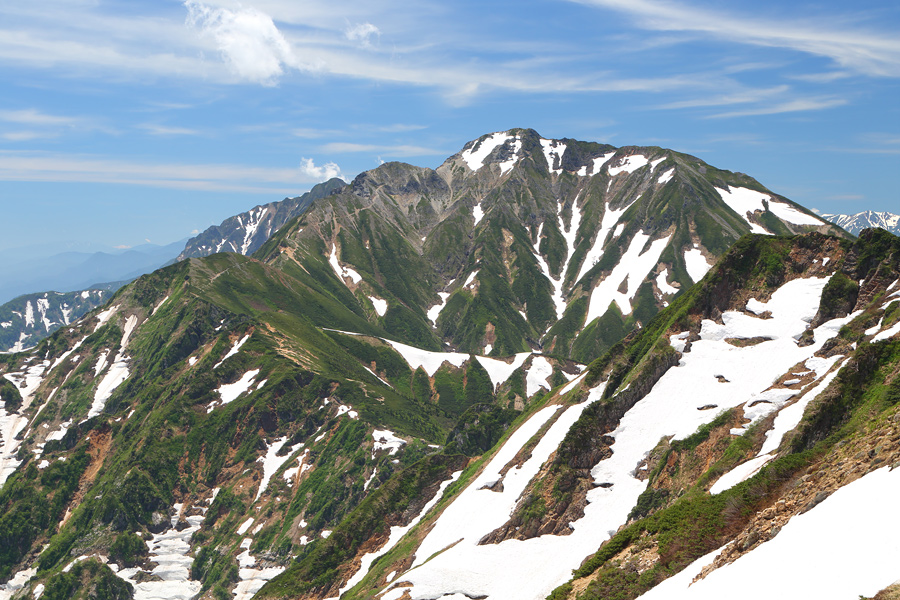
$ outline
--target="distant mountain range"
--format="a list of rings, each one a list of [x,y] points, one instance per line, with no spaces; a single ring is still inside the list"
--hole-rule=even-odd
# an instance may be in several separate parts
[[[148,273],[173,260],[184,247],[185,239],[163,246],[148,244],[122,250],[110,249],[96,252],[68,251],[50,255],[40,254],[38,249],[20,250],[16,249],[0,251],[0,303],[4,303],[20,295],[46,291],[67,292],[98,288],[99,283],[105,287],[108,282],[129,281],[143,274]]]
[[[831,222],[836,224],[852,234],[857,235],[864,229],[871,228],[881,228],[895,234],[900,234],[900,215],[887,212],[865,211],[853,214],[822,214],[821,216]]]

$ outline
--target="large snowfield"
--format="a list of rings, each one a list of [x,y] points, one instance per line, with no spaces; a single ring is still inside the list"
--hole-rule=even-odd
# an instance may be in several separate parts
[[[814,343],[803,348],[796,343],[818,309],[820,295],[828,277],[791,280],[776,291],[768,302],[750,302],[756,312],[771,311],[771,318],[764,319],[745,312],[730,311],[723,314],[722,323],[703,321],[699,340],[693,342],[691,348],[624,417],[613,433],[613,455],[592,468],[595,484],[608,484],[590,491],[584,517],[570,524],[574,532],[567,536],[546,535],[524,541],[508,540],[498,544],[477,545],[484,536],[506,523],[527,483],[533,478],[586,406],[601,395],[598,387],[582,404],[565,408],[551,405],[537,412],[514,433],[480,475],[444,511],[418,549],[412,569],[395,577],[415,600],[431,599],[453,594],[502,600],[542,599],[571,576],[571,572],[624,522],[646,484],[634,476],[635,470],[662,437],[685,438],[725,409],[743,405],[755,419],[789,404],[798,395],[807,403],[822,387],[838,358],[824,362],[812,356],[850,317],[831,321],[814,330]],[[511,468],[504,478],[501,493],[485,488],[500,478],[499,471],[557,411],[563,411],[521,467]],[[787,414],[783,423],[777,421],[769,443],[756,461],[731,475],[722,485],[734,485],[767,461],[770,448],[797,419],[796,414]],[[815,373],[817,379],[801,389],[771,388],[774,382],[799,363]],[[721,590],[744,585],[747,577],[717,576],[730,583],[705,597],[735,597]],[[761,343],[740,348],[725,341],[731,338],[771,338]],[[765,411],[750,412],[750,404],[763,398],[769,401]],[[385,598],[400,596],[401,588],[389,591]],[[714,404],[717,410],[697,410],[707,404]]]

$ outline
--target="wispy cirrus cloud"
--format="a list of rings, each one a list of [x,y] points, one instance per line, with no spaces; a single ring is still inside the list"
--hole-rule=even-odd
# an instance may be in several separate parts
[[[33,109],[23,109],[21,110],[0,110],[0,120],[20,125],[39,126],[72,126],[84,123],[84,119],[66,116],[52,115]]]
[[[378,38],[381,33],[378,27],[370,23],[366,22],[349,27],[345,30],[345,37],[352,42],[356,43],[365,48],[372,47],[372,37]]]
[[[317,183],[341,175],[340,167],[332,162],[317,167],[312,160],[305,158],[295,167],[274,168],[234,164],[169,164],[119,160],[101,156],[60,154],[41,152],[20,152],[0,151],[0,181],[78,182],[120,184],[204,191],[217,191],[290,194],[295,193],[301,184]]]
[[[188,128],[167,126],[156,124],[142,124],[137,127],[152,135],[159,136],[191,136],[200,134],[199,130]]]
[[[402,157],[437,155],[445,155],[449,153],[445,150],[412,145],[388,145],[366,144],[343,142],[334,142],[323,145],[321,152],[338,154],[343,153],[379,153],[387,156]]]
[[[828,109],[846,105],[848,100],[840,98],[801,98],[778,103],[766,104],[757,107],[714,114],[704,117],[710,119],[718,119],[751,116],[770,115],[788,113],[793,113]]]
[[[570,0],[581,4],[613,10],[631,16],[639,26],[650,30],[701,34],[728,42],[785,48],[830,59],[842,67],[871,76],[888,77],[900,77],[900,38],[893,32],[846,27],[839,20],[825,21],[782,19],[766,19],[702,8],[687,4],[663,0]]]

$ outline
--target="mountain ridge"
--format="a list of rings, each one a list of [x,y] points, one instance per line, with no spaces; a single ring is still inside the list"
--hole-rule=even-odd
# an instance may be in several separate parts
[[[886,230],[896,235],[900,233],[900,216],[889,212],[881,212],[868,210],[853,214],[821,214],[822,217],[832,222],[845,229],[852,234],[857,235],[864,229],[878,227]]]
[[[182,261],[138,278],[84,318],[56,331],[30,352],[0,356],[0,542],[0,575],[10,595],[120,581],[137,600],[154,597],[422,598],[453,594],[502,598],[637,596],[655,585],[676,586],[668,576],[715,550],[725,560],[792,537],[792,516],[818,496],[839,488],[836,467],[820,459],[835,451],[861,474],[900,459],[894,438],[900,263],[899,238],[873,229],[854,240],[818,232],[843,233],[748,178],[669,151],[544,139],[528,129],[482,135],[435,170],[389,162],[318,200],[275,232],[252,256],[225,252]],[[790,503],[777,522],[788,534],[773,534],[757,521],[781,498]],[[595,295],[608,299],[607,312],[585,323]],[[830,514],[827,497],[808,513]],[[831,484],[815,487],[815,472]]]

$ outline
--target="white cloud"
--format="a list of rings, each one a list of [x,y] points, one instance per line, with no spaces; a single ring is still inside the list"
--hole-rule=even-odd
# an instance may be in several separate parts
[[[371,47],[371,38],[374,36],[379,37],[381,32],[377,26],[367,22],[366,23],[358,24],[345,30],[345,35],[348,40],[355,42],[364,47]]]
[[[315,166],[313,159],[304,157],[301,161],[301,171],[308,177],[318,181],[325,181],[336,177],[347,180],[341,174],[340,168],[335,162],[329,162],[319,167]]]
[[[211,7],[195,0],[185,0],[184,5],[188,9],[187,24],[214,40],[217,48],[231,68],[241,79],[273,86],[284,71],[284,66],[295,67],[300,66],[290,46],[269,15],[252,8],[240,8],[236,10]]]

